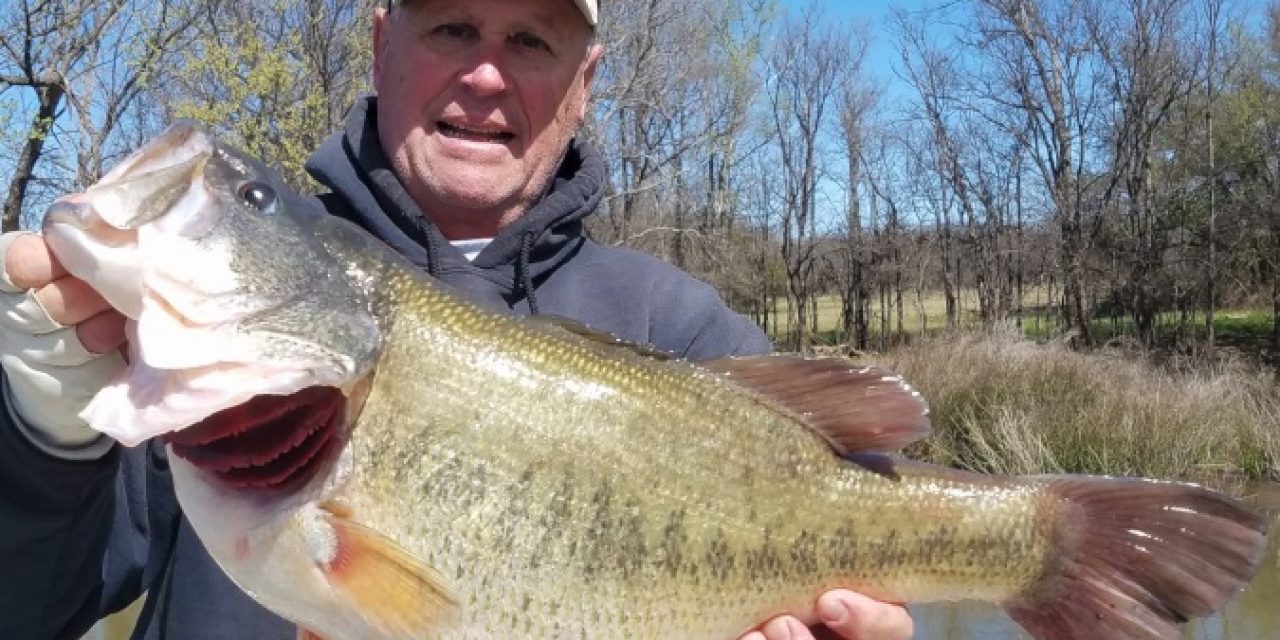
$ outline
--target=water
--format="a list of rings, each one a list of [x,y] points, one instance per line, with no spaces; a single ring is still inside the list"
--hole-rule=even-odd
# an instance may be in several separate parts
[[[1189,624],[1183,636],[1188,640],[1263,640],[1280,637],[1280,534],[1280,485],[1271,484],[1254,487],[1249,501],[1257,508],[1269,514],[1272,520],[1269,549],[1259,574],[1247,589],[1240,594],[1218,615]],[[997,606],[978,603],[959,603],[943,605],[914,605],[909,608],[917,627],[916,640],[960,640],[965,639],[1002,640],[1029,639],[1029,635],[1023,632]]]
[[[1188,625],[1184,637],[1188,640],[1263,640],[1280,637],[1280,531],[1280,484],[1269,484],[1251,488],[1249,502],[1272,517],[1270,544],[1263,566],[1254,582],[1233,600],[1224,611],[1217,615]],[[959,603],[943,605],[911,605],[910,610],[917,629],[915,640],[1020,640],[1029,638],[996,606],[977,603]],[[131,611],[103,625],[83,640],[126,640],[129,634]]]

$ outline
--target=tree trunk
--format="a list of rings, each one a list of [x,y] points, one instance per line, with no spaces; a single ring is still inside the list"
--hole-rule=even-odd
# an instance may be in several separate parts
[[[0,230],[7,232],[17,230],[20,225],[20,217],[30,181],[34,175],[35,167],[41,157],[47,137],[51,129],[65,93],[65,87],[60,83],[50,83],[36,88],[38,99],[38,110],[32,122],[26,143],[16,163],[13,177],[0,222]]]
[[[1091,327],[1090,316],[1086,311],[1088,304],[1085,295],[1083,279],[1083,244],[1078,221],[1079,215],[1077,211],[1063,214],[1067,219],[1062,226],[1063,240],[1061,245],[1064,268],[1063,278],[1064,308],[1068,329],[1076,331],[1077,337],[1072,341],[1086,347],[1094,345]]]
[[[1280,183],[1273,185],[1271,203],[1272,211],[1271,222],[1272,250],[1268,262],[1270,266],[1270,278],[1272,286],[1273,308],[1273,329],[1271,339],[1271,349],[1273,358],[1280,359],[1280,188],[1276,188]]]

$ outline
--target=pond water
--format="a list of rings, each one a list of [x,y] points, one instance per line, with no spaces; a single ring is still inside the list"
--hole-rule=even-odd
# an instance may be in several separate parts
[[[1215,616],[1189,624],[1183,637],[1189,640],[1265,640],[1280,637],[1280,538],[1277,534],[1280,527],[1280,485],[1261,485],[1250,489],[1248,500],[1271,517],[1270,545],[1261,570],[1251,585],[1234,599],[1223,612]],[[1030,638],[997,607],[983,604],[960,603],[943,605],[915,605],[910,608],[917,627],[916,640],[1009,640]]]
[[[1233,600],[1223,612],[1211,618],[1194,622],[1187,627],[1184,637],[1188,640],[1265,640],[1280,637],[1280,534],[1280,484],[1253,486],[1248,492],[1248,501],[1272,518],[1270,544],[1262,569],[1253,583]],[[969,603],[940,605],[912,605],[911,612],[917,626],[916,640],[1012,640],[1029,638],[999,608],[992,605]],[[124,640],[128,638],[132,615],[137,615],[135,610],[101,625],[83,640]]]

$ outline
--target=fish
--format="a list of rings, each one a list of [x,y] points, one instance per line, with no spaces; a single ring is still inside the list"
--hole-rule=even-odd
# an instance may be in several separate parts
[[[910,461],[898,452],[931,432],[927,401],[899,376],[885,369],[840,358],[779,354],[688,362],[563,319],[514,316],[467,301],[359,228],[290,190],[272,170],[191,123],[176,123],[83,192],[63,197],[46,212],[42,234],[58,260],[128,317],[129,365],[82,414],[93,427],[129,445],[164,437],[179,503],[204,546],[232,580],[263,606],[299,626],[301,637],[334,640],[425,638],[733,638],[775,615],[807,616],[818,593],[842,586],[897,604],[970,599],[995,603],[1037,640],[1180,638],[1180,623],[1219,610],[1257,571],[1265,549],[1266,520],[1227,495],[1188,483],[1078,475],[990,476]]]

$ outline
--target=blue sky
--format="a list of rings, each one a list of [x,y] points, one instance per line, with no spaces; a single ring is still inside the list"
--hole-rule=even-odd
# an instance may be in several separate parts
[[[897,94],[905,89],[894,74],[893,68],[899,61],[889,26],[891,22],[891,9],[895,8],[912,11],[939,6],[945,0],[817,0],[818,5],[826,15],[834,19],[867,24],[872,40],[865,66],[866,71],[879,84],[885,85],[890,96]],[[779,0],[784,9],[797,12],[811,0]]]
[[[898,8],[908,11],[913,11],[957,4],[956,0],[816,0],[817,5],[831,18],[867,23],[873,39],[865,67],[873,79],[887,87],[889,96],[901,98],[908,89],[894,74],[893,69],[899,62],[889,25],[891,9]],[[1265,10],[1266,0],[1227,0],[1226,14],[1230,16],[1244,16],[1245,24],[1259,29],[1265,21]],[[783,8],[790,11],[797,11],[812,0],[778,0]]]

